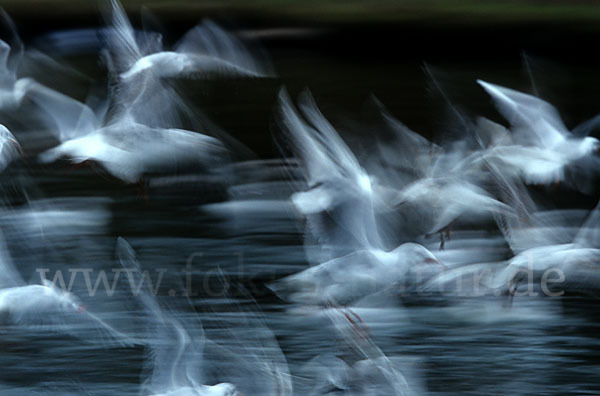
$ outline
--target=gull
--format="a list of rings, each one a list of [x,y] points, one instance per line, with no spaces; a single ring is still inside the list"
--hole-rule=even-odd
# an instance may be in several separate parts
[[[354,251],[355,246],[364,246],[377,245],[381,242],[375,222],[374,207],[377,196],[370,178],[350,149],[342,140],[333,127],[322,115],[308,91],[301,93],[299,99],[299,108],[305,119],[295,110],[286,92],[282,90],[279,95],[279,123],[303,167],[307,189],[292,195],[291,200],[298,212],[306,218],[308,235],[312,235],[324,248],[332,250],[331,256],[335,257],[340,252]]]
[[[142,387],[143,394],[154,396],[241,396],[232,383],[220,383],[212,386],[202,384],[204,334],[201,324],[195,322],[183,324],[176,319],[173,315],[163,312],[154,296],[147,293],[143,288],[137,296],[144,310],[147,329],[148,366],[150,372]],[[117,242],[117,256],[122,266],[133,276],[129,278],[134,291],[136,285],[142,285],[141,270],[133,249],[124,238],[119,238]]]
[[[600,246],[598,245],[600,229],[600,203],[592,211],[578,232],[570,243],[553,243],[551,238],[544,244],[523,250],[510,260],[504,269],[493,278],[492,286],[496,290],[501,290],[512,296],[525,285],[532,292],[538,289],[535,285],[541,282],[543,293],[555,293],[560,296],[566,292],[587,293],[596,294],[600,285],[600,280],[597,275],[600,261]],[[542,284],[549,281],[550,285]],[[557,231],[556,227],[553,231]]]
[[[377,125],[379,130],[385,130],[393,138],[385,144],[378,142],[375,156],[381,158],[380,168],[386,173],[385,179],[387,186],[391,184],[395,191],[388,200],[393,209],[399,216],[396,220],[402,228],[401,233],[407,237],[433,234],[440,232],[441,241],[440,248],[444,249],[445,241],[443,231],[449,232],[449,225],[458,218],[477,220],[491,214],[508,214],[512,209],[496,199],[477,184],[482,174],[464,159],[470,155],[462,141],[454,142],[444,147],[439,146],[412,131],[393,117],[385,107],[376,99],[372,97],[379,120]]]
[[[508,178],[499,169],[492,165],[490,168],[501,188],[504,200],[516,208],[518,216],[509,218],[498,216],[497,222],[515,256],[509,260],[504,268],[493,276],[489,286],[498,293],[512,295],[523,285],[527,285],[529,292],[540,281],[544,292],[549,293],[546,282],[551,279],[550,283],[559,283],[560,293],[566,290],[595,293],[600,283],[596,275],[600,261],[600,203],[590,212],[577,231],[573,233],[567,221],[573,215],[568,213],[566,220],[563,213],[537,212],[533,201],[529,196],[523,185]]]
[[[164,79],[181,78],[209,78],[215,76],[254,77],[266,77],[272,75],[271,68],[266,60],[261,60],[237,39],[210,21],[205,21],[191,30],[183,36],[172,51],[164,51],[160,34],[146,31],[142,36],[134,31],[124,11],[117,0],[113,0],[106,37],[107,43],[107,63],[113,82],[112,108],[116,111],[132,116],[134,120],[152,126],[172,127],[174,121],[181,122],[174,113],[175,109],[188,113],[192,112],[171,85]]]
[[[197,165],[205,166],[222,157],[224,149],[217,139],[196,132],[174,128],[150,127],[124,116],[104,125],[101,114],[97,114],[85,104],[56,91],[35,82],[31,80],[27,96],[31,100],[42,110],[50,130],[54,132],[61,143],[57,146],[40,154],[38,158],[43,163],[53,162],[62,157],[68,157],[74,164],[90,160],[98,163],[113,176],[127,183],[137,182],[145,173],[174,171],[180,167]]]
[[[133,122],[126,122],[101,128],[87,135],[67,141],[54,148],[43,153],[38,157],[42,163],[53,162],[62,157],[69,157],[73,163],[79,163],[90,160],[97,162],[112,175],[127,183],[135,183],[146,173],[163,173],[192,165],[207,166],[214,161],[218,162],[225,150],[217,139],[196,132],[172,128],[153,128]]]
[[[83,339],[90,339],[90,332],[103,339],[125,346],[135,345],[135,340],[120,332],[89,311],[77,296],[54,285],[51,281],[43,279],[41,284],[26,284],[14,266],[5,244],[3,236],[0,236],[0,321],[5,324],[25,326],[41,326],[53,331],[63,331]]]
[[[250,293],[244,286],[230,281],[218,270],[217,274],[219,285],[216,290],[223,290],[218,295],[218,300],[212,300],[217,294],[211,294],[211,300],[206,301],[209,305],[211,301],[218,305],[218,310],[208,309],[206,319],[211,323],[205,347],[206,362],[215,378],[228,380],[236,384],[238,391],[246,395],[257,394],[279,396],[291,396],[293,392],[292,379],[285,356],[273,332],[268,325],[267,319]]]
[[[121,79],[129,81],[142,74],[150,72],[155,73],[155,77],[181,77],[200,76],[212,74],[233,75],[257,77],[264,77],[272,74],[270,67],[266,61],[257,59],[240,41],[220,28],[212,22],[207,20],[188,31],[175,46],[174,51],[162,51],[156,37],[154,43],[143,43],[145,48],[141,47],[137,41],[132,27],[124,11],[117,0],[112,0],[112,24],[109,35],[109,44],[111,49],[116,55]]]
[[[293,194],[292,200],[298,211],[307,217],[307,232],[313,232],[323,246],[334,249],[335,256],[312,267],[274,282],[269,287],[286,300],[314,305],[346,305],[402,281],[410,283],[421,281],[422,269],[434,267],[441,271],[444,267],[424,246],[414,243],[405,243],[392,250],[385,250],[374,216],[373,208],[376,194],[368,176],[354,155],[319,111],[308,92],[304,92],[300,97],[300,108],[306,120],[295,110],[284,90],[279,95],[280,124],[292,139],[304,167],[309,191]]]
[[[392,287],[404,288],[409,291],[413,285],[426,281],[430,277],[446,268],[433,254],[420,244],[412,243],[404,243],[395,249],[388,252],[381,250],[360,248],[353,252],[341,257],[330,260],[279,280],[268,286],[281,297],[290,301],[313,305],[324,305],[341,306],[351,304],[367,296]]]
[[[588,158],[593,159],[592,154],[600,150],[600,141],[593,137],[585,136],[592,128],[595,119],[582,124],[571,132],[564,124],[557,110],[549,103],[537,97],[483,81],[476,80],[492,98],[498,110],[507,120],[511,126],[512,138],[515,144],[497,146],[491,149],[485,155],[487,161],[494,162],[505,168],[513,177],[520,176],[528,183],[544,184],[565,180],[565,168],[576,161]],[[594,171],[599,170],[597,161],[593,163]]]
[[[417,394],[414,384],[409,382],[403,372],[374,342],[364,324],[358,325],[351,318],[354,313],[343,310],[329,310],[325,313],[330,319],[334,330],[344,348],[349,350],[350,354],[343,359],[351,364],[351,366],[339,359],[325,360],[333,366],[321,367],[321,375],[328,372],[330,386],[337,390],[343,390],[344,394],[353,395],[378,394],[386,394],[400,396],[407,396]]]
[[[505,296],[510,303],[514,295],[521,293],[534,295],[538,295],[541,287],[542,292],[563,294],[565,291],[596,294],[600,283],[596,274],[600,260],[600,251],[598,243],[600,236],[600,213],[599,206],[584,216],[578,211],[567,211],[561,210],[539,211],[522,183],[505,175],[502,168],[489,164],[490,173],[498,183],[500,198],[515,210],[515,215],[506,216],[496,215],[496,221],[506,240],[512,253],[512,258],[502,259],[480,252],[471,253],[468,260],[429,280],[422,288],[423,292],[444,293],[475,297],[484,295]]]

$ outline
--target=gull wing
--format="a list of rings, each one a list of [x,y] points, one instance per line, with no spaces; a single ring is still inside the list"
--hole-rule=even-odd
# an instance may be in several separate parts
[[[202,23],[188,31],[180,40],[175,47],[176,52],[191,54],[202,56],[207,65],[214,68],[216,64],[228,65],[230,67],[224,67],[222,72],[233,71],[237,71],[238,73],[256,76],[274,76],[275,74],[268,58],[257,49],[253,51],[239,39],[224,30],[210,20],[204,20]]]
[[[4,238],[2,231],[0,231],[0,290],[7,288],[24,285],[25,283],[20,274],[17,270],[14,265]]]
[[[557,111],[551,104],[537,97],[514,90],[480,80],[476,81],[492,98],[497,109],[509,122],[513,128],[514,137],[521,142],[533,142],[540,147],[549,148],[562,141],[570,134]]]
[[[140,303],[144,312],[143,317],[146,330],[146,336],[145,343],[148,349],[146,365],[147,377],[143,387],[152,394],[171,391],[180,387],[201,385],[202,373],[204,338],[203,330],[198,321],[188,321],[183,325],[173,312],[166,313],[162,310],[155,297],[150,294],[144,284],[145,278],[133,249],[125,239],[118,238],[116,250],[119,261],[128,273],[130,284]]]
[[[8,32],[8,42],[0,41],[3,44],[0,49],[0,68],[3,69],[0,74],[6,73],[14,80],[24,52],[24,46],[17,32],[16,26],[4,9],[0,9],[0,23]]]
[[[124,10],[118,0],[111,0],[111,10],[108,18],[110,27],[108,31],[108,47],[112,55],[112,59],[116,68],[120,72],[127,70],[139,59],[144,55],[141,51],[135,36],[134,30]]]
[[[596,206],[590,213],[578,232],[575,237],[574,242],[583,246],[596,249],[600,248],[600,201]]]
[[[333,127],[320,112],[308,90],[301,94],[299,100],[300,114],[294,107],[286,92],[282,90],[279,95],[278,122],[295,153],[301,160],[309,190],[293,194],[292,200],[299,212],[306,216],[308,228],[323,246],[342,248],[339,254],[348,253],[344,250],[381,244],[374,218],[371,181],[352,152],[339,136]]]
[[[89,134],[99,128],[101,123],[94,112],[85,104],[79,101],[43,85],[33,80],[28,79],[24,84],[25,97],[34,102],[43,112],[49,128],[61,142]]]

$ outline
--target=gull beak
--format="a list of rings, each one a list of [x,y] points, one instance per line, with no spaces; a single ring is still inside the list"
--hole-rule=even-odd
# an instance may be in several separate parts
[[[444,271],[448,269],[448,267],[444,264],[438,260],[434,258],[428,258],[423,261],[427,264],[433,264],[440,265],[443,269]]]
[[[21,156],[24,156],[24,152],[21,145],[20,144],[17,140],[12,138],[8,138],[8,141],[13,144],[15,145],[19,152]]]

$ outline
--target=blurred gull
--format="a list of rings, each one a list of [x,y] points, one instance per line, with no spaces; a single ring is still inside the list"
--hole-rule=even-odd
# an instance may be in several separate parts
[[[410,129],[392,116],[379,100],[372,96],[368,103],[368,108],[372,114],[366,126],[361,124],[357,134],[363,133],[365,129],[375,136],[374,149],[367,152],[363,161],[370,174],[377,175],[378,185],[386,185],[386,197],[381,200],[385,203],[377,206],[379,227],[385,226],[394,233],[398,241],[415,241],[417,237],[426,236],[440,232],[441,243],[440,248],[445,246],[445,233],[449,235],[450,225],[457,219],[465,219],[471,224],[475,224],[494,213],[508,214],[512,209],[491,196],[487,191],[478,185],[484,171],[474,168],[470,162],[466,161],[472,150],[465,145],[463,140],[452,141],[442,146],[433,143]]]
[[[150,127],[123,116],[104,125],[101,114],[97,114],[85,104],[35,82],[30,81],[31,87],[27,95],[44,113],[50,128],[54,131],[61,144],[39,155],[39,160],[44,163],[53,162],[62,157],[66,157],[76,164],[91,160],[98,163],[114,176],[126,182],[131,183],[138,181],[144,173],[172,171],[184,166],[209,164],[224,153],[224,149],[217,139],[195,132],[173,128],[158,128]]]
[[[584,293],[595,295],[600,287],[600,279],[597,275],[600,263],[600,203],[591,212],[573,239],[570,243],[563,243],[555,238],[561,236],[560,226],[550,229],[543,229],[537,233],[535,241],[537,245],[524,249],[522,245],[514,243],[514,234],[509,227],[505,232],[511,245],[518,254],[510,260],[505,268],[494,277],[491,286],[496,290],[503,290],[512,295],[521,287],[525,285],[532,291],[539,282],[544,293],[556,293],[560,295],[566,292]],[[543,235],[547,236],[544,243]]]
[[[148,365],[150,372],[142,387],[143,394],[157,396],[238,396],[239,394],[234,385],[229,383],[220,383],[213,386],[202,384],[204,333],[199,322],[194,323],[186,322],[185,326],[172,315],[163,312],[154,296],[149,295],[145,289],[141,289],[137,297],[143,306],[147,331]],[[129,279],[134,289],[136,285],[143,285],[141,268],[135,256],[135,252],[123,238],[119,238],[117,244],[117,254],[122,266],[133,276]]]
[[[176,317],[174,311],[164,312],[159,305],[155,297],[150,295],[142,288],[137,296],[145,312],[144,319],[147,332],[146,344],[149,350],[147,364],[149,371],[148,378],[143,385],[144,394],[171,396],[180,395],[215,396],[237,396],[242,391],[247,394],[290,396],[292,392],[290,376],[286,361],[272,332],[255,312],[242,310],[238,313],[231,311],[215,313],[207,319],[214,321],[216,317],[223,316],[224,326],[217,329],[215,339],[208,340],[198,315],[181,313]],[[133,276],[129,279],[133,291],[137,285],[143,285],[142,272],[133,249],[123,238],[119,238],[117,244],[117,255],[122,265]],[[202,384],[212,377],[225,378],[239,385],[235,386],[229,382],[222,382],[212,386]],[[220,303],[229,301],[228,297]]]
[[[209,299],[202,301],[201,307],[209,307],[202,318],[208,323],[206,327],[207,339],[205,350],[207,369],[212,377],[218,380],[224,379],[235,383],[239,392],[248,395],[258,394],[268,396],[293,396],[292,379],[285,356],[274,333],[270,328],[266,317],[248,290],[242,285],[228,280],[223,273],[218,272],[220,285],[217,289],[222,288],[223,292],[217,294],[211,293],[212,297],[220,296],[217,300]],[[210,306],[211,302],[218,306],[218,310]]]
[[[478,82],[492,98],[498,110],[507,120],[511,126],[511,137],[515,144],[495,146],[484,154],[486,160],[497,164],[502,167],[504,172],[514,177],[522,177],[527,183],[544,184],[565,180],[565,167],[576,161],[586,158],[592,159],[591,155],[600,150],[600,142],[595,137],[585,136],[592,128],[586,122],[579,127],[574,129],[577,133],[571,133],[564,124],[557,111],[552,105],[540,98],[497,85],[478,80]],[[599,168],[597,162],[592,162],[593,171],[597,172]]]
[[[325,119],[308,93],[304,92],[300,98],[300,108],[307,121],[303,120],[293,107],[285,92],[281,91],[279,99],[280,123],[296,144],[298,152],[305,168],[309,191],[294,194],[292,199],[298,210],[307,217],[307,233],[313,232],[323,246],[333,247],[334,257],[315,266],[272,283],[270,287],[281,296],[292,301],[319,305],[323,304],[344,305],[387,288],[401,281],[412,283],[422,281],[423,270],[434,268],[439,272],[445,268],[424,246],[413,243],[405,243],[390,251],[384,250],[374,216],[373,205],[376,195],[367,174],[330,124]]]
[[[401,155],[407,151],[413,151],[412,157],[418,156],[414,161],[414,178],[397,187],[399,190],[394,200],[397,210],[404,214],[404,218],[413,214],[413,221],[404,226],[419,230],[426,235],[445,231],[449,234],[449,226],[458,218],[470,219],[472,223],[491,213],[508,214],[512,211],[510,207],[494,198],[484,189],[477,184],[480,178],[480,172],[471,168],[470,163],[463,159],[470,154],[462,141],[454,142],[443,147],[437,146],[423,138],[413,138],[409,140],[408,136],[417,135],[396,120],[381,106],[382,117],[397,136],[394,147]],[[446,242],[442,234],[440,248],[444,248]],[[413,141],[413,144],[406,145],[406,141]],[[397,143],[401,143],[406,147],[398,147]]]
[[[179,120],[175,110],[182,111],[188,114],[193,112],[165,78],[208,78],[216,76],[261,77],[272,75],[271,68],[266,60],[259,60],[245,45],[210,21],[206,21],[191,30],[177,43],[174,51],[163,51],[161,34],[154,32],[145,32],[136,34],[117,0],[113,0],[107,32],[107,63],[113,82],[112,109],[132,117],[136,121],[151,126],[173,127],[179,125]]]
[[[330,362],[332,366],[321,367],[323,373],[333,373],[328,377],[331,381],[330,390],[341,390],[345,394],[354,396],[372,394],[382,394],[400,396],[406,396],[419,394],[416,378],[407,378],[398,363],[398,359],[391,359],[376,345],[364,324],[357,323],[356,318],[352,319],[354,313],[346,310],[329,310],[327,312],[341,344],[341,349],[349,351],[343,356],[346,362],[336,359]],[[416,373],[412,371],[411,376],[417,377]]]
[[[190,30],[176,45],[174,51],[162,51],[159,39],[142,49],[137,41],[132,27],[126,15],[117,0],[112,0],[112,29],[109,34],[111,50],[116,54],[121,77],[126,83],[142,74],[153,72],[155,77],[188,77],[203,76],[213,74],[261,77],[272,75],[270,67],[266,61],[256,59],[241,42],[208,20]]]
[[[505,201],[516,209],[517,216],[510,217],[498,216],[496,220],[508,243],[515,255],[502,270],[494,274],[489,283],[491,288],[497,293],[512,295],[524,284],[528,287],[528,291],[540,284],[545,294],[551,293],[548,284],[558,283],[559,292],[572,291],[596,293],[600,282],[596,274],[600,260],[599,234],[600,230],[600,203],[592,210],[576,232],[572,231],[571,224],[573,215],[567,212],[538,212],[535,204],[520,181],[515,181],[503,174],[501,169],[490,163],[490,170],[500,187],[500,193]]]
[[[41,284],[26,284],[14,266],[2,238],[0,242],[0,322],[26,326],[42,326],[52,331],[66,332],[83,339],[91,339],[98,337],[106,341],[113,342],[123,345],[133,345],[135,341],[112,327],[87,309],[74,294],[63,290],[44,278]]]

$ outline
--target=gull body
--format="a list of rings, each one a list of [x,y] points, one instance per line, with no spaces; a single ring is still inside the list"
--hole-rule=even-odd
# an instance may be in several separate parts
[[[121,345],[127,346],[135,344],[135,340],[120,332],[89,311],[79,298],[73,294],[56,287],[52,282],[45,280],[40,284],[25,285],[14,268],[9,268],[10,264],[4,261],[2,278],[0,281],[0,310],[0,322],[13,325],[38,327],[42,326],[52,331],[66,332],[83,339],[97,338],[104,341],[115,342]],[[15,286],[6,287],[9,283]]]
[[[152,128],[141,124],[126,122],[101,128],[81,137],[68,140],[56,147],[41,154],[39,158],[42,162],[53,162],[61,157],[66,157],[75,163],[91,160],[99,163],[112,175],[126,182],[132,183],[137,181],[146,173],[172,171],[181,166],[195,165],[204,166],[223,156],[225,150],[217,139],[195,132],[172,128]]]

